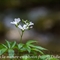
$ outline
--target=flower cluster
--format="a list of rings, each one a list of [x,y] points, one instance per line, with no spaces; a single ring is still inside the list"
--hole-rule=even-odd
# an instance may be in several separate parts
[[[10,23],[13,24],[22,30],[22,31],[27,30],[31,28],[33,28],[34,23],[30,22],[27,20],[26,21],[22,20],[23,24],[24,22],[23,26],[20,24],[21,20],[20,18],[15,19],[17,18],[15,18],[13,22]]]

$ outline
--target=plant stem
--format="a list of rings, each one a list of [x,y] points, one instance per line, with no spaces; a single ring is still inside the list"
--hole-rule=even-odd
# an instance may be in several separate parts
[[[20,42],[22,42],[22,38],[24,31],[22,31]]]
[[[23,32],[21,29],[22,35],[21,33],[20,37],[21,35],[20,42],[22,42],[22,38],[24,30]],[[18,29],[19,33],[20,35],[20,31]]]

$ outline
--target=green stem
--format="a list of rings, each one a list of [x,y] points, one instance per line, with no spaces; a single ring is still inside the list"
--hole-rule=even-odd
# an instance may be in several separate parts
[[[21,34],[20,37],[21,35],[20,41],[21,42],[22,42],[22,38],[24,30],[23,32],[21,29],[22,34],[20,33],[20,30],[18,30],[19,32],[19,34]]]
[[[24,31],[22,31],[20,42],[22,42],[22,38]]]

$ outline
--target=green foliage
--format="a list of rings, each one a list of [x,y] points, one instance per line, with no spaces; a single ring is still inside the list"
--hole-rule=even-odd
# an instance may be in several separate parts
[[[1,46],[0,51],[0,55],[1,55],[6,52],[8,52],[9,57],[12,58],[10,57],[14,56],[14,50],[13,49],[15,48],[16,42],[14,41],[15,42],[10,42],[6,40],[6,44],[4,44],[0,45]]]
[[[7,49],[6,48],[2,48],[1,50],[0,48],[0,55],[1,55],[5,52],[6,52]]]
[[[21,51],[22,53],[24,53],[24,54],[22,54],[23,58],[21,58],[22,60],[59,60],[50,56],[50,55],[46,55],[43,53],[43,50],[48,50],[40,46],[37,46],[32,43],[36,43],[37,41],[30,40],[24,44],[23,43],[16,44],[16,41],[13,42],[10,42],[6,40],[6,43],[5,44],[0,44],[0,55],[3,55],[5,53],[8,52],[8,56],[9,56],[9,58],[13,58],[15,54],[15,50],[14,49],[18,49],[18,52],[19,53],[18,56],[20,56]],[[39,54],[41,55],[39,58],[28,58],[28,56],[35,56],[35,55],[38,56],[38,54],[37,54],[39,52]],[[26,54],[24,52],[29,52]],[[31,54],[32,54],[32,55]],[[36,54],[37,54],[37,55]],[[42,54],[42,55],[41,54]]]
[[[18,50],[21,52],[29,51],[27,52],[30,53],[33,51],[38,52],[41,54],[45,54],[41,51],[44,50],[48,50],[42,47],[33,45],[34,42],[38,42],[36,41],[31,40],[27,42],[26,43],[26,44],[21,43],[16,46],[18,46]]]
[[[25,44],[31,48],[31,51],[34,51],[32,50],[42,53],[40,54],[45,54],[41,51],[44,50],[48,50],[40,46],[36,46],[31,43],[38,42],[36,41],[30,41],[32,40],[29,41]]]
[[[23,52],[21,53],[25,52],[29,52],[27,53],[29,55],[24,54],[21,55],[23,56],[22,60],[59,60],[55,58],[50,56],[51,55],[45,55],[43,52],[43,50],[48,50],[44,48],[43,47],[34,45],[33,43],[36,43],[37,41],[30,40],[27,42],[26,43],[26,44],[21,43],[17,44],[16,45],[16,41],[12,42],[10,42],[6,40],[6,43],[1,45],[0,43],[0,55],[2,55],[4,53],[8,52],[9,57],[12,58],[13,58],[15,54],[15,50],[13,50],[17,48],[18,50],[18,52]],[[28,55],[31,56],[31,55],[31,53],[32,55],[32,56],[33,56],[37,55],[35,53],[38,53],[38,51],[41,56],[39,58],[28,58]],[[32,51],[33,53],[33,55],[32,53]],[[18,55],[19,57],[19,54]],[[42,54],[43,55],[41,55],[41,54]]]
[[[14,50],[12,49],[8,49],[8,53],[10,58],[13,58],[14,56]]]
[[[24,44],[22,43],[18,44],[17,43],[18,49],[21,49],[22,48]]]

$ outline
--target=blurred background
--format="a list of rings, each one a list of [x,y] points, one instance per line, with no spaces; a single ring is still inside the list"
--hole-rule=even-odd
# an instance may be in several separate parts
[[[5,39],[12,41],[16,40],[18,43],[19,41],[20,36],[18,31],[16,27],[15,29],[15,26],[10,24],[10,22],[14,20],[16,18],[20,18],[26,20],[32,21],[34,24],[33,29],[30,30],[25,32],[23,38],[23,42],[27,42],[25,41],[29,40],[33,39],[31,40],[36,40],[38,41],[38,45],[40,45],[46,48],[50,51],[57,54],[60,54],[59,51],[60,53],[60,0],[0,0],[0,43],[4,43],[5,41]]]

